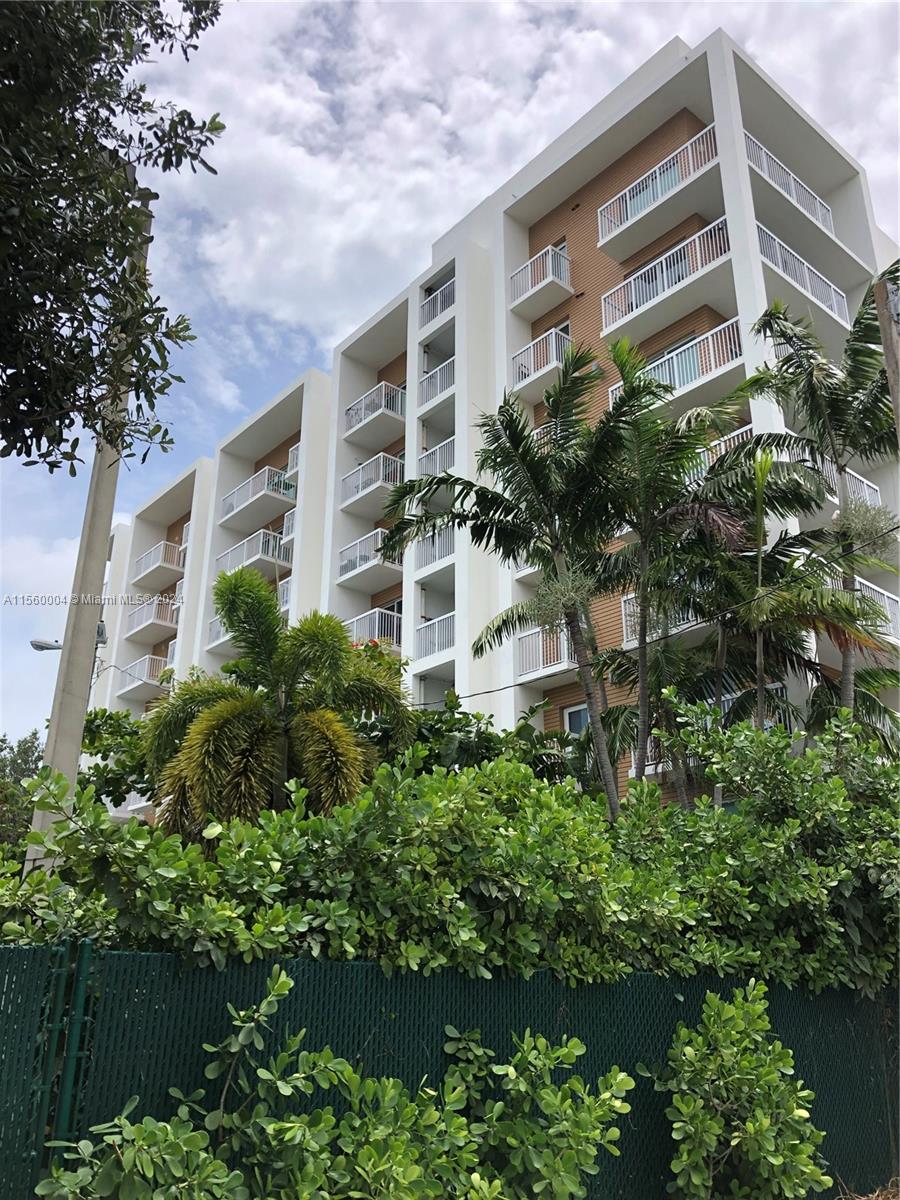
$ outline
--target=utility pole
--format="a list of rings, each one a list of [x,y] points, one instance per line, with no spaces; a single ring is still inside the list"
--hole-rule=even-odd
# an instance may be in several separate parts
[[[92,685],[99,623],[102,615],[102,595],[120,463],[120,451],[99,440],[96,445],[65,629],[43,759],[44,763],[65,775],[74,788],[81,754],[84,726]],[[146,264],[151,218],[148,196],[145,201],[147,237],[132,257],[131,270],[143,270]],[[35,810],[32,815],[31,830],[45,832],[55,819],[52,813]],[[46,861],[39,847],[29,846],[26,853],[25,872]],[[127,410],[130,394],[127,390],[109,401]],[[129,182],[134,189],[136,181],[133,165],[125,164]]]
[[[892,400],[897,431],[900,438],[900,378],[900,321],[900,286],[883,278],[876,281],[874,288],[874,295],[881,334],[885,365]]]

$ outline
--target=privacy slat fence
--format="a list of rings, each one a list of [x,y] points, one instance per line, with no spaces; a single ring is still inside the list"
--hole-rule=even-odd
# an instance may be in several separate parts
[[[193,968],[170,955],[90,950],[83,942],[78,950],[0,949],[0,1197],[11,1200],[29,1197],[47,1126],[69,1141],[118,1112],[133,1093],[141,1096],[140,1111],[160,1117],[172,1111],[167,1089],[173,1085],[187,1092],[204,1085],[202,1041],[218,1042],[229,1030],[226,1000],[245,1008],[260,998],[271,963],[233,964],[222,972]],[[567,986],[549,975],[477,981],[449,971],[425,979],[413,973],[386,978],[375,964],[297,960],[282,963],[296,983],[274,1021],[272,1047],[284,1032],[306,1027],[308,1048],[327,1045],[371,1075],[395,1075],[414,1088],[426,1077],[438,1081],[445,1070],[443,1026],[481,1030],[484,1043],[503,1057],[511,1050],[510,1033],[530,1028],[551,1038],[578,1035],[588,1048],[577,1070],[593,1080],[615,1064],[633,1074],[636,1062],[662,1062],[678,1021],[697,1022],[705,991],[728,992],[738,981],[707,977],[675,980],[639,973],[613,985]],[[835,1177],[863,1194],[888,1180],[896,1170],[894,999],[871,1001],[839,989],[818,996],[774,985],[770,990],[770,1013],[775,1032],[795,1053],[798,1074],[815,1090],[814,1121],[829,1134],[823,1147]],[[639,1076],[630,1117],[622,1120],[621,1158],[602,1155],[588,1194],[597,1200],[655,1200],[664,1196],[672,1145],[664,1112],[666,1098]],[[59,955],[75,963],[66,982],[66,1040],[54,1046],[50,1016],[60,997]],[[42,1114],[40,1086],[56,1073],[52,1102]]]

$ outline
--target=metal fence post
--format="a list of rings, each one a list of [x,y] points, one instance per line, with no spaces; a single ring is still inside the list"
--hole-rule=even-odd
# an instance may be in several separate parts
[[[70,1006],[54,1127],[54,1140],[70,1141],[75,1136],[72,1127],[74,1100],[74,1087],[78,1062],[84,1051],[82,1046],[87,986],[91,966],[92,944],[90,940],[79,942]]]

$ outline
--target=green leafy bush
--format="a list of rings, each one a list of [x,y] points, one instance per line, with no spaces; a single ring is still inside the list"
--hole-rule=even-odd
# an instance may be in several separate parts
[[[478,1034],[448,1029],[445,1050],[452,1060],[440,1086],[411,1092],[397,1079],[363,1078],[327,1048],[317,1052],[302,1049],[303,1032],[288,1038],[277,1054],[263,1057],[270,1018],[293,983],[277,966],[269,979],[267,995],[256,1008],[239,1012],[229,1005],[234,1031],[220,1045],[204,1047],[214,1056],[204,1072],[213,1085],[213,1104],[202,1090],[187,1096],[173,1089],[178,1111],[170,1121],[130,1120],[137,1098],[113,1122],[93,1129],[99,1140],[67,1146],[68,1165],[56,1167],[37,1189],[40,1196],[86,1200],[113,1195],[125,1200],[186,1196],[248,1200],[324,1200],[328,1197],[365,1197],[369,1200],[513,1200],[540,1195],[565,1200],[587,1196],[583,1178],[597,1173],[596,1158],[601,1148],[617,1155],[615,1118],[631,1109],[624,1097],[635,1082],[615,1067],[592,1089],[575,1074],[556,1084],[554,1074],[571,1069],[586,1048],[575,1038],[555,1047],[526,1031],[508,1064],[492,1064],[493,1053],[481,1046]],[[336,1104],[313,1108],[322,1093],[334,1091]]]
[[[581,793],[570,779],[554,785],[538,779],[527,766],[504,759],[454,772],[382,767],[358,799],[327,816],[306,814],[300,790],[290,810],[262,813],[259,823],[210,824],[198,845],[136,822],[117,824],[87,790],[44,840],[53,871],[0,877],[0,938],[19,943],[90,935],[99,945],[175,951],[221,967],[227,958],[299,955],[378,961],[386,971],[457,969],[482,978],[502,969],[526,976],[545,968],[570,981],[613,981],[630,972],[751,974],[818,989],[843,983],[875,994],[893,975],[896,951],[896,764],[883,764],[849,724],[841,724],[816,748],[794,757],[787,736],[737,728],[721,736],[732,788],[747,794],[734,812],[701,801],[693,811],[661,806],[658,788],[646,782],[631,789],[618,823],[607,824],[605,800]],[[66,803],[65,783],[45,773],[32,788],[57,809]]]
[[[672,1103],[667,1112],[678,1149],[670,1165],[675,1177],[668,1189],[682,1200],[716,1200],[727,1197],[749,1200],[799,1200],[833,1186],[817,1148],[826,1136],[811,1123],[809,1107],[815,1095],[793,1076],[793,1053],[771,1038],[765,985],[752,979],[746,990],[736,989],[730,1002],[708,992],[699,1026],[691,1030],[680,1022],[668,1057],[668,1068],[657,1077],[656,1090],[672,1092]]]

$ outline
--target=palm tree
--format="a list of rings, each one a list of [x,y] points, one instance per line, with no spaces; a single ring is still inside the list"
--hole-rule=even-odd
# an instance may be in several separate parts
[[[883,354],[873,286],[869,286],[846,341],[840,363],[832,363],[806,323],[793,320],[784,304],[775,301],[756,323],[753,331],[770,339],[781,355],[775,368],[760,373],[758,387],[773,394],[781,405],[796,415],[810,435],[800,448],[823,472],[834,473],[838,507],[846,519],[850,500],[848,473],[853,458],[869,464],[897,454],[898,440]],[[857,653],[852,641],[841,644],[841,706],[853,710]],[[854,553],[854,537],[845,520],[842,524],[842,588],[847,592],[855,591],[855,579],[848,565]],[[900,273],[897,262],[883,276],[895,281]]]
[[[628,415],[620,421],[617,452],[609,499],[619,530],[627,536],[623,544],[605,558],[600,578],[605,591],[634,585],[637,604],[637,668],[638,714],[634,777],[644,778],[650,725],[650,699],[648,665],[648,640],[659,560],[665,559],[686,528],[703,531],[710,540],[734,547],[744,531],[741,519],[723,493],[712,494],[704,487],[705,453],[716,436],[732,425],[742,397],[738,391],[712,408],[695,408],[674,421],[666,410],[673,388],[654,377],[641,353],[624,339],[610,343],[609,352],[622,380],[621,393]]]
[[[472,648],[478,657],[519,630],[555,624],[564,626],[570,640],[586,702],[592,743],[613,820],[619,812],[617,782],[604,728],[605,688],[593,671],[594,635],[588,607],[596,592],[595,576],[602,547],[615,535],[616,525],[608,503],[609,483],[619,445],[619,430],[635,405],[632,395],[620,396],[593,426],[585,418],[586,403],[603,377],[589,348],[570,349],[553,386],[545,392],[546,422],[537,437],[515,395],[505,394],[496,414],[482,416],[477,424],[483,443],[476,456],[477,480],[446,473],[407,481],[395,487],[385,513],[396,520],[381,548],[384,555],[397,555],[412,541],[446,527],[467,528],[473,544],[497,555],[503,563],[527,562],[543,570],[543,581],[533,600],[511,606],[484,629]],[[433,511],[428,504],[445,491],[450,497],[447,505]]]
[[[148,767],[155,780],[160,822],[165,829],[195,836],[210,817],[253,819],[266,807],[282,808],[288,799],[284,783],[295,778],[308,789],[310,806],[321,813],[351,799],[362,784],[371,760],[371,748],[354,728],[353,718],[376,713],[392,721],[397,729],[409,728],[410,719],[400,682],[399,667],[376,649],[355,649],[340,619],[316,612],[285,630],[274,591],[257,572],[243,568],[218,578],[214,589],[215,609],[241,654],[220,677],[193,676],[179,685],[147,715],[144,733]]]

